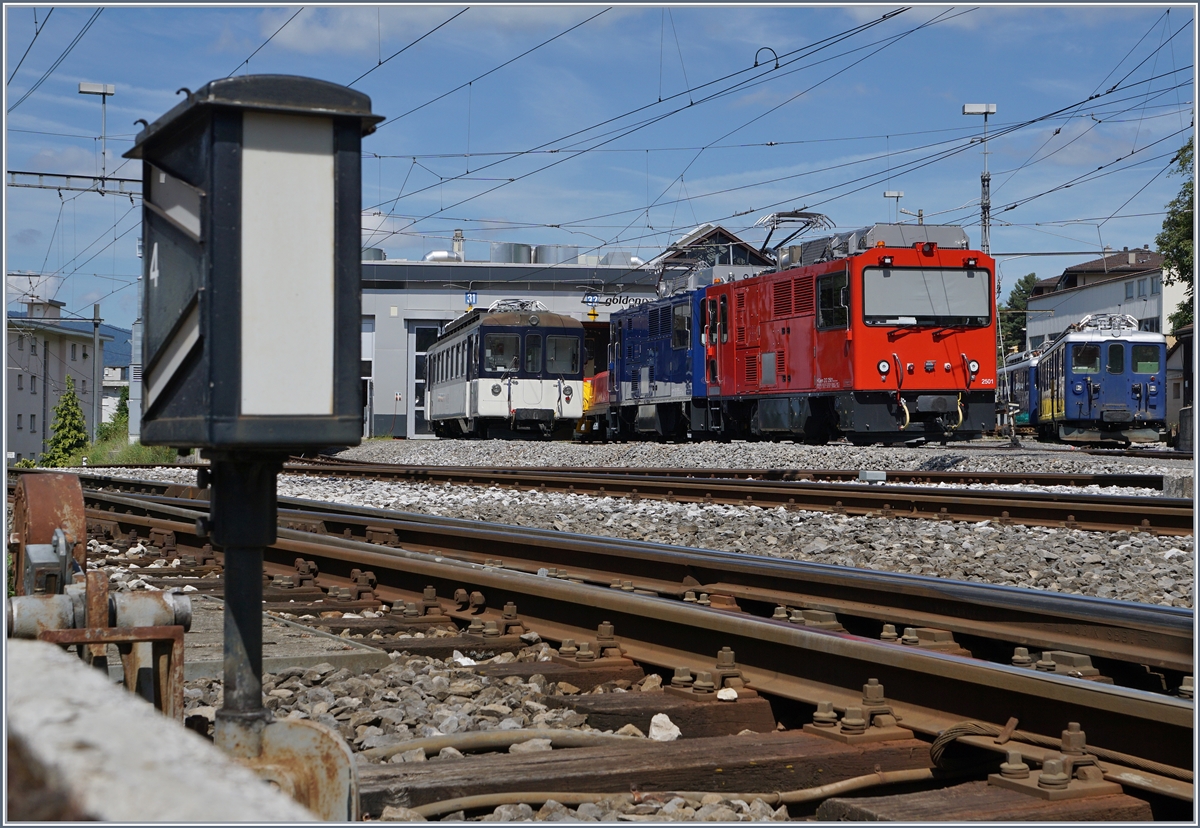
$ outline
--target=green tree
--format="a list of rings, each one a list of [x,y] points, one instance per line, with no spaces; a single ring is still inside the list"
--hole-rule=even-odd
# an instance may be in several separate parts
[[[1183,175],[1184,181],[1178,194],[1167,206],[1167,216],[1155,241],[1158,250],[1164,257],[1164,283],[1169,284],[1180,282],[1185,285],[1185,298],[1169,316],[1168,321],[1172,331],[1193,322],[1194,284],[1193,220],[1194,214],[1194,139],[1189,139],[1188,143],[1180,149],[1173,160],[1175,167],[1171,175]]]
[[[54,409],[54,420],[47,452],[41,457],[41,466],[64,466],[72,456],[88,445],[88,436],[84,415],[75,391],[73,378],[68,376],[66,382],[66,390],[60,397]]]
[[[108,422],[100,424],[97,429],[97,442],[103,442],[128,434],[129,416],[128,406],[129,392],[128,386],[124,386],[121,390],[117,407],[112,420]]]
[[[1028,273],[1019,280],[1010,292],[1007,303],[1000,307],[999,320],[1003,347],[1006,354],[1012,351],[1013,347],[1023,351],[1025,342],[1026,314],[1029,296],[1038,280],[1036,273]]]

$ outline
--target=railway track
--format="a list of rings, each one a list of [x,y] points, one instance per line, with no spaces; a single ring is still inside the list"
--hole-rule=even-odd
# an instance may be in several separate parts
[[[967,720],[999,723],[1015,716],[1023,733],[1058,734],[1069,720],[1083,723],[1089,743],[1110,752],[1104,778],[1176,799],[1191,800],[1193,702],[1162,693],[887,641],[870,636],[865,627],[881,628],[880,615],[902,623],[921,617],[973,629],[957,638],[956,645],[1007,647],[1017,634],[1055,646],[1129,638],[1134,660],[1139,649],[1174,650],[1174,666],[1189,669],[1191,613],[909,577],[808,566],[795,567],[645,544],[619,544],[495,526],[472,529],[464,521],[418,519],[386,521],[386,513],[321,504],[302,513],[293,501],[281,501],[281,523],[307,523],[306,530],[281,528],[277,543],[266,551],[265,572],[271,576],[293,574],[297,557],[318,565],[318,586],[337,589],[353,584],[352,571],[370,569],[377,581],[373,592],[379,600],[419,603],[432,585],[445,615],[462,623],[485,618],[502,623],[506,604],[520,609],[521,624],[552,640],[595,641],[598,625],[611,621],[629,659],[664,670],[710,662],[718,648],[731,647],[744,680],[760,693],[807,710],[829,701],[839,711],[859,703],[867,678],[878,678],[903,726],[928,739]],[[87,491],[88,522],[121,533],[133,529],[171,531],[178,547],[202,547],[195,522],[205,516],[202,502]],[[833,613],[848,632],[806,624],[771,617],[779,599]],[[628,590],[599,584],[601,559],[623,559],[623,566],[657,570],[658,580],[645,576]],[[1000,747],[992,737],[966,735],[960,742],[990,751],[1016,749],[1033,762],[1048,757],[1050,748],[1017,740]],[[565,578],[533,574],[553,555],[576,561]],[[712,587],[709,606],[678,599],[679,594]],[[475,562],[485,554],[505,556],[504,566]],[[374,544],[354,538],[356,525],[374,533]],[[399,546],[390,546],[382,530],[395,531]],[[311,531],[319,520],[325,533]]]
[[[852,472],[743,470],[744,477],[697,477],[693,471],[635,470],[644,473],[610,470],[554,470],[514,467],[480,468],[331,463],[289,463],[283,472],[321,476],[371,477],[415,483],[505,487],[613,497],[829,511],[851,515],[980,521],[1106,531],[1147,531],[1167,535],[1191,535],[1193,523],[1193,505],[1190,499],[938,488],[895,485],[878,486],[844,482]],[[1012,477],[1028,483],[1040,480],[1036,475],[1019,475],[916,472],[886,472],[887,478],[910,482],[995,483]],[[1053,475],[1050,479],[1075,481],[1074,485],[1140,485],[1163,488],[1161,475]],[[811,479],[758,479],[756,471],[771,477],[812,475]],[[103,485],[131,488],[135,485],[113,478]]]

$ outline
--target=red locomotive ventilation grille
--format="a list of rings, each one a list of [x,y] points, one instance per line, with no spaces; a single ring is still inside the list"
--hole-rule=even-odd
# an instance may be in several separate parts
[[[777,281],[773,286],[773,314],[775,318],[784,318],[792,315],[792,293],[791,286],[789,281]]]
[[[777,375],[782,379],[786,373],[785,355],[785,351],[781,350],[776,352],[776,369]]]
[[[794,306],[796,315],[812,314],[815,310],[814,284],[811,279],[798,278],[793,280]]]
[[[744,310],[746,303],[745,290],[737,292],[735,296],[736,308],[738,310]]]
[[[745,344],[746,340],[746,330],[744,326],[738,325],[736,328],[736,344]]]
[[[749,356],[745,362],[745,381],[747,385],[753,386],[758,384],[759,380],[759,374],[757,360],[756,356]]]

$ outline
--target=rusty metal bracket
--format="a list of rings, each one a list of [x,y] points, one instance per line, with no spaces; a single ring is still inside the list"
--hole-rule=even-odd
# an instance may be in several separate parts
[[[27,567],[27,547],[33,545],[49,545],[53,543],[55,531],[61,529],[65,536],[70,556],[82,569],[86,569],[86,552],[87,528],[81,484],[77,475],[58,473],[24,473],[18,478],[15,487],[12,517],[13,533],[9,540],[9,552],[14,558],[16,577],[15,589],[17,595],[27,595],[24,574]],[[60,584],[58,591],[66,584]]]
[[[153,696],[150,700],[164,715],[182,721],[184,708],[183,692],[184,686],[184,631],[182,626],[153,626],[145,627],[47,630],[40,633],[39,639],[66,647],[74,644],[79,646],[116,644],[122,657],[125,685],[130,691],[138,692],[139,678],[145,668],[133,645],[147,643],[152,647]]]

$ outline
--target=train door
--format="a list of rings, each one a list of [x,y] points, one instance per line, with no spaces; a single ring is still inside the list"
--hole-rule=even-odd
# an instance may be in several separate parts
[[[813,384],[816,390],[835,390],[850,384],[849,369],[849,291],[847,273],[843,271],[817,277],[815,287],[817,310],[816,333],[813,345]]]
[[[412,379],[409,388],[406,436],[410,438],[429,437],[433,435],[432,427],[426,416],[427,352],[436,340],[439,328],[439,322],[408,322],[409,375]]]
[[[1131,343],[1130,378],[1136,401],[1144,415],[1151,421],[1163,420],[1166,416],[1165,403],[1165,345],[1158,343]]]
[[[1099,412],[1131,411],[1133,401],[1132,379],[1130,372],[1128,347],[1124,341],[1111,341],[1102,344],[1104,367],[1103,389],[1097,400]]]

